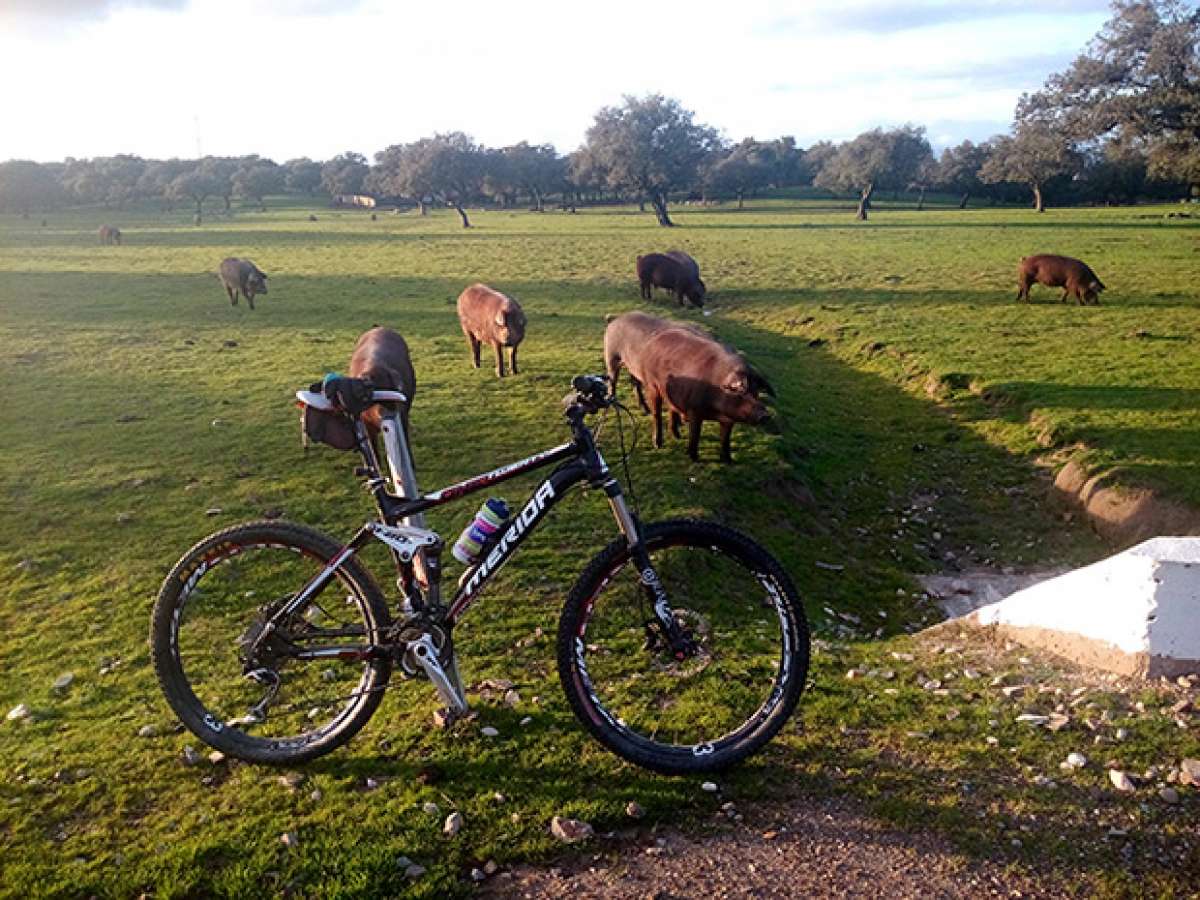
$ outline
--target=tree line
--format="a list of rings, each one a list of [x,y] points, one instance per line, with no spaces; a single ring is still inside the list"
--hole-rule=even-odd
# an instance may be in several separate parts
[[[954,194],[963,208],[974,198],[1013,203],[1025,196],[1041,212],[1050,196],[1057,203],[1119,203],[1200,193],[1200,12],[1177,0],[1115,0],[1111,19],[1066,71],[1052,75],[1041,90],[1020,98],[1012,131],[977,144],[967,140],[935,155],[922,127],[876,128],[840,144],[822,140],[803,150],[791,137],[730,143],[676,100],[653,94],[599,110],[581,147],[563,156],[552,145],[521,143],[501,148],[485,147],[463,132],[442,133],[377,151],[372,162],[352,151],[322,162],[300,157],[280,163],[258,156],[153,160],[127,155],[41,164],[19,160],[0,163],[0,209],[24,213],[68,203],[105,204],[119,208],[134,200],[156,199],[168,210],[187,203],[199,221],[206,201],[219,197],[228,212],[234,197],[263,206],[266,196],[284,193],[331,197],[362,194],[427,211],[432,202],[453,207],[469,228],[468,205],[484,201],[511,208],[523,203],[540,213],[550,201],[571,212],[583,204],[628,201],[650,206],[662,226],[672,225],[667,204],[680,200],[743,200],[770,190],[806,185],[858,197],[857,216],[866,220],[878,192],[915,194],[920,209],[929,190]]]

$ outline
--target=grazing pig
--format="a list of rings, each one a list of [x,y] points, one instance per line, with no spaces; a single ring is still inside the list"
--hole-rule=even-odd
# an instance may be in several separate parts
[[[217,276],[226,290],[232,305],[237,305],[239,292],[246,297],[250,307],[253,311],[255,294],[268,294],[266,281],[268,276],[260,270],[249,259],[227,258],[221,262]]]
[[[407,437],[409,428],[409,413],[415,393],[415,375],[407,345],[402,336],[392,329],[376,326],[360,335],[352,353],[347,374],[351,377],[369,379],[376,389],[402,391],[409,401],[401,407],[402,425]],[[308,438],[342,449],[353,449],[355,445],[353,430],[349,421],[341,414],[317,410],[306,406],[302,415],[303,431]],[[380,413],[378,405],[373,405],[361,417],[373,436],[380,430]]]
[[[1022,258],[1019,266],[1018,279],[1019,288],[1016,300],[1029,302],[1030,287],[1036,283],[1051,287],[1063,287],[1063,293],[1059,302],[1065,302],[1069,296],[1075,296],[1079,305],[1088,303],[1099,304],[1099,293],[1106,288],[1089,266],[1077,259],[1057,255],[1041,254]]]
[[[721,462],[731,462],[730,441],[732,426],[737,423],[767,425],[770,420],[769,412],[758,396],[761,391],[774,397],[774,392],[768,381],[736,352],[693,328],[671,326],[652,336],[640,355],[643,385],[654,415],[654,446],[662,447],[662,412],[664,405],[669,409],[672,434],[678,437],[681,420],[686,419],[689,427],[688,456],[697,462],[701,424],[707,420],[715,420],[720,424]]]
[[[457,310],[462,330],[471,352],[474,367],[479,369],[481,344],[486,343],[493,346],[496,357],[496,372],[499,377],[506,376],[503,348],[511,347],[511,367],[513,374],[518,374],[517,349],[525,335],[526,317],[517,301],[481,283],[476,283],[463,290],[457,301]]]
[[[702,307],[705,296],[705,286],[698,276],[698,265],[694,272],[688,264],[668,255],[653,253],[637,257],[636,268],[641,290],[641,296],[645,299],[651,299],[651,287],[660,287],[671,291],[682,307],[686,298],[696,308]],[[695,266],[694,259],[690,265]]]
[[[700,271],[699,266],[695,259],[685,252],[678,250],[671,250],[664,255],[679,262],[690,276],[700,284],[701,288],[705,287],[700,279]]]
[[[635,310],[609,319],[604,338],[604,354],[609,385],[610,397],[615,397],[617,383],[622,365],[628,372],[640,405],[645,412],[652,412],[646,402],[642,387],[644,380],[642,357],[651,338],[667,328],[678,327],[693,329],[698,334],[705,334],[687,324],[651,316]]]
[[[105,224],[99,228],[99,240],[102,245],[121,245],[122,239],[121,232],[116,226]]]

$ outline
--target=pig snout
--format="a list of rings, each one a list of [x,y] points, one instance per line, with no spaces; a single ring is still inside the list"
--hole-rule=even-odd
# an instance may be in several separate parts
[[[771,412],[762,401],[748,393],[736,397],[727,413],[733,421],[754,425],[762,425],[771,419]]]
[[[763,425],[771,419],[771,413],[761,401],[755,400],[750,407],[748,421],[756,425]]]

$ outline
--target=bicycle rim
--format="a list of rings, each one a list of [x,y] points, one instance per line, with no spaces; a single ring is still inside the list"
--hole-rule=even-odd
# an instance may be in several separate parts
[[[653,620],[653,612],[636,566],[626,553],[615,557],[581,610],[574,642],[575,668],[599,728],[615,730],[625,742],[655,753],[677,754],[696,759],[732,751],[752,740],[785,704],[785,688],[795,675],[799,634],[782,586],[771,572],[721,546],[694,537],[678,536],[648,543],[652,566],[665,587],[676,622],[692,636],[698,650],[684,659],[676,659]]]
[[[265,641],[261,639],[264,625],[324,567],[326,560],[313,550],[288,541],[257,538],[223,542],[199,559],[182,582],[171,625],[171,650],[189,695],[182,700],[189,718],[200,718],[204,732],[265,752],[291,753],[332,738],[355,721],[386,683],[375,663],[362,659],[295,660],[294,650],[363,647],[379,640],[367,595],[342,571],[300,612],[281,621]]]

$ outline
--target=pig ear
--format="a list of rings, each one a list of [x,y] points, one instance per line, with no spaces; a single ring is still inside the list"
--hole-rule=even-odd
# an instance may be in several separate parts
[[[760,390],[772,397],[776,396],[775,390],[763,374],[751,366],[748,372],[750,372],[751,386],[756,391]]]
[[[749,386],[746,378],[742,377],[740,374],[734,373],[723,383],[723,388],[728,391],[734,393],[745,393]]]

